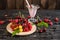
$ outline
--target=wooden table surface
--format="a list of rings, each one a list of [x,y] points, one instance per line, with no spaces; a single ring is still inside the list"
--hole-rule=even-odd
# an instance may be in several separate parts
[[[43,33],[40,33],[36,32],[30,35],[26,36],[16,36],[12,37],[10,33],[7,32],[6,27],[9,22],[4,23],[6,24],[0,25],[0,40],[60,40],[60,21],[58,25],[59,26],[55,26],[57,25],[55,24],[51,27],[58,27],[57,28],[55,32],[53,30],[55,29],[48,29],[47,32]],[[38,10],[36,17],[38,15],[42,17],[43,18],[47,16],[48,18],[50,15],[52,20],[54,17],[59,17],[60,19],[60,10],[54,10],[56,11],[52,10]],[[18,13],[18,10],[0,10],[0,19],[5,18],[3,15],[6,14],[10,15],[9,16],[9,17],[13,17],[14,16],[15,18],[16,15],[14,14]],[[28,16],[29,15],[27,10],[19,10],[26,16]],[[7,19],[3,19],[5,20]]]

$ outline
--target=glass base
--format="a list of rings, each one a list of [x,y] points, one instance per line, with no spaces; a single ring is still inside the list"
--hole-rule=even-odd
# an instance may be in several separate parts
[[[35,18],[32,18],[28,19],[28,21],[35,23],[37,20]]]

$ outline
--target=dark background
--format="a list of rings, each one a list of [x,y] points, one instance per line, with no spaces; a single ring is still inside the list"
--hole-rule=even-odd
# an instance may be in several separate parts
[[[2,10],[7,9],[26,9],[25,4],[26,6],[26,4],[25,0],[0,0],[0,10],[4,9]],[[28,0],[30,4],[37,4],[41,7],[41,0]],[[60,9],[60,0],[56,0],[56,1],[56,5],[54,9],[55,10]],[[41,8],[44,9],[47,9],[49,7],[45,8]],[[46,3],[45,7],[48,6]],[[55,0],[54,1],[52,0],[50,1],[53,1],[54,3]]]

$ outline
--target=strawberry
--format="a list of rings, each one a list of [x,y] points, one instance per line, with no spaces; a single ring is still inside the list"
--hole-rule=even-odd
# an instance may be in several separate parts
[[[15,22],[18,23],[18,19],[15,19]]]

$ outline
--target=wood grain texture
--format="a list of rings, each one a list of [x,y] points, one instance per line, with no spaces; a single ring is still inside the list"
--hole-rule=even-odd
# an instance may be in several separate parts
[[[25,0],[0,0],[0,9],[28,9],[26,8],[26,4]],[[39,5],[41,9],[55,9],[55,8],[59,9],[60,7],[60,1],[58,0],[47,0],[49,1],[45,0],[29,0],[27,1],[31,4]],[[57,1],[57,2],[56,3],[56,1]]]
[[[6,9],[7,4],[7,0],[0,0],[0,11],[2,9]]]
[[[8,9],[15,9],[15,0],[7,0],[7,3]]]
[[[24,0],[16,0],[16,9],[23,9],[24,7]]]

